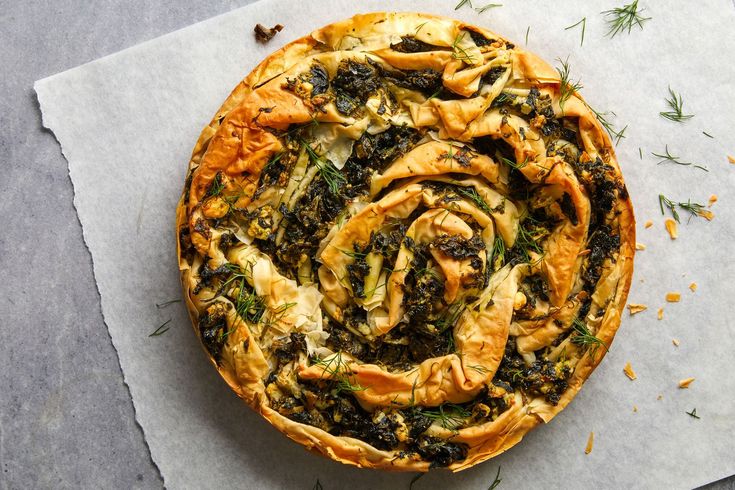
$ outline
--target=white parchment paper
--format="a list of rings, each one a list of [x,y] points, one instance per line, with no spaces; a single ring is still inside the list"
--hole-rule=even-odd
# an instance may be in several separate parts
[[[641,2],[651,20],[642,29],[608,40],[600,12],[623,1],[514,1],[480,14],[466,6],[454,12],[455,1],[409,1],[265,0],[38,82],[36,86],[45,125],[54,131],[66,156],[75,190],[75,202],[92,257],[104,315],[151,452],[169,488],[311,488],[318,478],[326,488],[406,488],[412,476],[353,469],[310,454],[280,434],[238,400],[206,361],[181,303],[158,309],[155,304],[181,297],[175,251],[174,211],[184,180],[188,158],[199,133],[232,88],[269,52],[317,27],[360,12],[397,9],[423,11],[453,16],[486,26],[524,45],[550,61],[568,56],[574,78],[582,78],[585,98],[600,111],[615,110],[617,127],[628,126],[617,152],[638,217],[638,240],[648,247],[636,257],[636,273],[629,301],[648,304],[648,311],[625,318],[611,351],[571,405],[547,426],[536,429],[507,454],[458,475],[435,471],[418,481],[414,488],[487,488],[501,464],[504,488],[688,488],[735,473],[735,388],[732,298],[735,273],[732,191],[735,181],[735,165],[728,164],[726,154],[735,153],[734,40],[735,6],[728,0],[701,2]],[[684,217],[678,241],[667,237],[656,197],[660,192],[676,200],[706,202],[711,194],[719,195],[713,222]],[[682,125],[660,118],[669,85],[683,95],[685,110],[696,116]],[[284,31],[265,47],[254,42],[252,30],[255,23],[286,25]],[[673,155],[707,166],[710,172],[668,164],[657,165],[651,152],[662,153],[666,144]],[[580,47],[580,28],[563,29],[586,17],[584,47]],[[621,369],[629,361],[639,376],[635,382],[626,378]],[[171,330],[158,337],[147,336],[169,318]],[[680,304],[665,304],[667,291],[682,292]],[[583,454],[589,431],[595,431],[594,451]],[[679,378],[696,377],[689,390],[676,387]],[[656,320],[656,309],[665,306],[664,320]],[[696,407],[700,420],[685,414]],[[693,280],[699,287],[694,294],[687,287]],[[648,230],[641,224],[650,219],[655,224]]]

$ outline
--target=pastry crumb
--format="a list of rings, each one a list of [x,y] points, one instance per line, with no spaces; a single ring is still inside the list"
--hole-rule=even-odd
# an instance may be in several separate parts
[[[735,164],[735,157],[728,155],[728,160],[731,164]]]
[[[644,226],[647,230],[649,228],[653,225],[653,221],[651,220],[649,220],[645,222]]]
[[[691,383],[695,381],[695,378],[691,377],[690,378],[686,378],[679,381],[679,387],[680,389],[684,389],[688,388],[691,384]]]
[[[665,298],[667,302],[679,302],[681,298],[681,294],[677,292],[671,292],[667,293]]]
[[[678,339],[674,338],[673,337],[672,342],[673,345],[678,347],[680,345],[680,341]]]
[[[586,249],[578,253],[579,258],[580,257],[589,255],[591,253],[591,249]]]
[[[717,202],[718,198],[718,196],[714,194],[709,197],[709,202],[708,207],[710,207],[715,203]]]
[[[257,23],[254,29],[256,40],[262,43],[265,43],[271,40],[276,34],[282,30],[284,26],[280,24],[276,24],[273,28],[268,28],[259,23]]]
[[[665,221],[665,227],[670,236],[672,240],[676,239],[678,236],[678,229],[676,221],[668,217]]]
[[[594,441],[594,432],[590,432],[585,449],[585,454],[589,454],[592,452]]]
[[[696,282],[692,282],[689,286],[689,288],[692,292],[696,292],[697,288],[698,287]]]
[[[633,405],[633,411],[634,413],[638,411],[638,409],[636,405]]]
[[[713,220],[715,216],[713,212],[709,210],[700,209],[695,213],[698,215],[702,217],[703,217],[709,221]]]
[[[628,306],[630,315],[633,315],[646,310],[648,305],[640,304],[629,303],[627,306]]]
[[[646,250],[646,246],[644,244],[637,242],[636,243],[635,247],[637,251],[638,250]]]
[[[657,318],[658,320],[662,320],[664,316],[664,310],[663,308],[659,308],[657,312]]]
[[[623,370],[627,377],[631,380],[635,380],[638,378],[637,377],[631,366],[630,362],[627,362]]]
[[[661,394],[660,393],[657,397],[657,400],[661,400],[663,399],[663,395]]]

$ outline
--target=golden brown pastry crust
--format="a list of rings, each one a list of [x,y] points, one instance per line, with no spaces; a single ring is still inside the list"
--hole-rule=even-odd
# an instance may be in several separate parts
[[[276,411],[264,381],[269,374],[272,345],[265,345],[233,308],[216,310],[212,288],[200,286],[204,262],[212,271],[227,264],[259,263],[248,279],[267,278],[253,286],[273,311],[307,294],[319,299],[317,288],[289,282],[252,247],[228,249],[219,245],[223,234],[210,224],[230,209],[246,209],[251,203],[263,168],[285,145],[276,133],[313,120],[315,107],[296,90],[283,88],[285,80],[309,69],[311,63],[320,62],[332,78],[343,60],[370,60],[390,69],[411,70],[433,69],[442,73],[443,87],[465,98],[407,98],[401,102],[413,125],[438,129],[437,141],[425,141],[400,158],[408,167],[393,166],[373,176],[370,196],[383,196],[352,217],[334,243],[366,243],[381,219],[412,199],[435,211],[425,217],[424,236],[473,235],[461,219],[438,222],[437,213],[445,211],[421,178],[438,177],[451,171],[479,177],[488,193],[507,190],[507,169],[495,159],[474,153],[468,165],[457,169],[442,168],[453,160],[434,157],[450,141],[470,143],[482,135],[504,140],[513,150],[519,170],[528,181],[568,195],[576,213],[576,223],[566,218],[546,242],[545,254],[528,263],[505,268],[507,273],[476,314],[463,314],[454,330],[462,355],[452,354],[422,361],[408,375],[346,357],[344,362],[363,389],[352,393],[367,410],[396,403],[400,407],[468,402],[492,382],[511,334],[522,356],[544,349],[554,360],[566,355],[575,364],[566,389],[555,404],[519,391],[508,395],[509,408],[489,420],[453,430],[434,424],[428,430],[432,437],[466,445],[466,457],[447,466],[455,472],[504,452],[540,422],[547,422],[569,403],[605,354],[582,349],[568,337],[555,349],[550,343],[569,330],[582,302],[591,302],[588,326],[594,328],[594,335],[609,346],[618,327],[631,282],[635,241],[634,216],[610,138],[587,105],[575,93],[559,108],[559,74],[545,62],[490,31],[455,20],[423,14],[372,13],[329,25],[280,49],[264,60],[236,87],[201,134],[191,157],[185,189],[177,209],[177,248],[186,304],[198,335],[202,318],[219,318],[228,329],[218,358],[208,349],[211,361],[234,392],[287,436],[314,452],[356,466],[404,471],[427,471],[432,463],[414,454],[405,455],[393,450],[381,450],[357,438],[332,435],[317,427],[297,422]],[[603,260],[599,280],[591,295],[579,287],[591,237],[587,235],[593,210],[587,190],[560,155],[548,155],[542,137],[524,118],[490,107],[500,90],[475,96],[484,76],[501,56],[509,79],[498,87],[537,88],[542,96],[550,95],[555,113],[578,120],[579,161],[605,163],[608,177],[618,185],[612,208],[605,213],[605,223],[619,236],[619,249]],[[549,281],[547,319],[511,321],[519,281],[530,274],[540,274]],[[350,260],[336,248],[322,252],[322,291],[329,299],[321,308],[337,319],[352,286],[336,278],[336,271],[346,268]],[[398,274],[392,291],[388,282],[386,319],[375,327],[374,335],[384,335],[403,317],[401,285],[405,277]],[[517,234],[519,210],[508,208],[513,220],[498,216],[476,217],[511,245]],[[321,123],[342,123],[353,140],[360,137],[357,119],[343,114],[327,103],[316,116]],[[426,52],[407,53],[390,48],[402,36],[410,36],[439,48]],[[455,296],[467,264],[437,260],[448,285],[453,279]],[[331,375],[321,364],[293,366],[300,379],[321,381]],[[497,48],[480,49],[474,42],[464,42],[470,30],[496,42]],[[216,179],[224,180],[223,201],[211,198],[211,187]],[[393,193],[379,193],[392,183],[413,176],[417,178]],[[481,363],[484,369],[469,369]]]

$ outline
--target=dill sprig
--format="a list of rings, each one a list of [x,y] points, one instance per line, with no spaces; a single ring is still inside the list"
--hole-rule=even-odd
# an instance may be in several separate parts
[[[668,208],[671,211],[672,215],[676,222],[680,223],[680,217],[676,209],[677,207],[690,213],[692,217],[697,216],[705,216],[707,212],[705,206],[699,203],[692,203],[690,199],[686,202],[675,202],[669,199],[662,194],[659,194],[659,202],[662,215],[665,215],[664,208]]]
[[[465,307],[465,303],[462,301],[452,304],[447,308],[442,316],[434,323],[440,333],[442,333],[454,327],[459,318],[464,311]]]
[[[461,406],[449,403],[445,403],[433,409],[426,409],[422,410],[421,414],[430,419],[439,423],[445,429],[455,430],[465,423],[466,419],[470,417],[471,413]]]
[[[235,306],[237,314],[244,320],[253,324],[258,324],[262,318],[265,311],[265,304],[263,298],[257,295],[254,290],[250,289],[244,278],[241,277]]]
[[[162,309],[172,304],[179,303],[182,301],[179,299],[173,299],[175,300],[171,300],[160,303],[156,303],[155,305],[157,309]]]
[[[581,347],[586,351],[589,350],[592,357],[595,358],[598,348],[602,346],[607,351],[609,350],[606,344],[600,339],[593,335],[585,323],[577,317],[573,321],[572,326],[575,333],[571,340],[572,343]]]
[[[302,143],[308,154],[310,159],[317,167],[320,175],[327,185],[331,193],[335,196],[339,194],[340,189],[346,180],[343,174],[330,162],[324,159],[316,153],[310,145],[303,141],[300,143]]]
[[[454,9],[455,11],[459,9],[465,5],[469,5],[472,9],[472,5],[470,1],[471,0],[461,0],[455,7]]]
[[[541,255],[543,252],[543,247],[537,242],[542,236],[534,236],[536,230],[532,230],[532,226],[535,221],[530,217],[520,223],[516,240],[512,249],[517,249],[524,262],[530,262],[530,250]],[[527,222],[528,223],[532,224],[528,227]]]
[[[488,490],[494,490],[499,486],[502,481],[500,477],[501,466],[499,466],[495,477],[494,480],[488,488]]]
[[[652,152],[652,155],[657,157],[661,159],[657,164],[658,165],[668,162],[683,166],[691,166],[708,172],[708,169],[706,167],[696,164],[692,162],[685,162],[681,160],[679,156],[672,155],[668,149],[668,144],[665,147],[665,152],[662,154]]]
[[[683,100],[680,94],[678,94],[672,90],[669,85],[668,89],[670,96],[666,101],[670,108],[670,111],[660,112],[660,115],[665,118],[675,122],[682,122],[692,118],[694,114],[683,114]]]
[[[459,44],[464,38],[466,34],[465,32],[461,32],[455,39],[452,46],[453,51],[452,58],[465,62],[471,65],[475,65],[475,61],[471,54],[470,54],[463,48]]]
[[[708,137],[712,139],[714,139],[714,137],[708,133],[704,131],[702,131],[703,134]]]
[[[517,163],[512,160],[509,159],[501,156],[500,158],[502,162],[514,169],[519,170],[526,166],[527,165],[529,161],[528,157],[522,162],[521,163]]]
[[[585,35],[586,25],[586,16],[576,23],[565,28],[565,30],[569,30],[574,28],[581,24],[582,25],[581,32],[581,38],[580,47],[583,46],[584,39]]]
[[[312,490],[323,490],[323,488],[322,484],[321,484],[319,479],[317,479],[315,484]]]
[[[530,24],[527,28],[525,35],[525,45],[529,44],[528,43],[528,39],[530,30]]]
[[[633,27],[637,25],[641,30],[644,23],[652,18],[648,17],[643,17],[641,14],[644,9],[638,9],[638,0],[634,0],[632,3],[619,7],[601,12],[606,18],[609,29],[607,35],[612,38],[616,35],[627,30],[629,35]]]
[[[491,3],[482,7],[476,8],[474,9],[479,13],[483,13],[488,10],[493,8],[502,7],[503,5],[504,4]]]
[[[692,417],[696,419],[700,419],[701,417],[697,415],[697,411],[696,408],[694,408],[689,412],[684,412],[686,413]]]
[[[217,196],[224,190],[225,185],[222,181],[221,173],[217,172],[210,185],[206,194],[206,197],[210,197]]]
[[[495,238],[489,261],[493,268],[493,270],[497,270],[504,264],[505,260],[505,243],[502,237],[498,235]]]
[[[624,133],[628,126],[627,125],[622,129],[618,131],[614,126],[607,118],[611,115],[616,117],[616,114],[612,111],[603,112],[599,112],[592,107],[586,103],[587,106],[593,113],[599,122],[603,127],[611,138],[614,140],[616,145],[618,144],[621,139],[625,138]]]
[[[575,81],[571,81],[570,70],[570,66],[568,62],[568,56],[566,60],[561,60],[561,58],[557,58],[557,61],[561,64],[561,68],[557,67],[556,69],[560,77],[560,96],[559,105],[563,112],[564,105],[570,97],[583,88],[580,80]]]
[[[475,188],[470,186],[469,187],[457,186],[456,192],[462,196],[472,201],[477,207],[483,211],[488,214],[492,214],[495,210],[489,206],[479,194]]]
[[[172,320],[173,319],[169,319],[161,325],[154,331],[147,336],[150,337],[154,337],[159,336],[165,333],[171,328],[167,326]]]
[[[261,172],[263,174],[265,173],[282,158],[285,153],[284,151],[279,151],[269,159],[269,160],[263,168]]]
[[[359,385],[355,380],[354,374],[350,369],[347,362],[343,361],[341,351],[339,351],[328,359],[314,358],[314,364],[323,368],[322,378],[326,374],[336,383],[334,393],[335,396],[343,392],[351,393],[357,391],[361,391],[367,389]]]

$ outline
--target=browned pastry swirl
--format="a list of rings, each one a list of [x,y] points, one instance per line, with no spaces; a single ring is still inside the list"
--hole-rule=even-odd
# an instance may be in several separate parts
[[[286,435],[314,451],[351,465],[416,472],[439,466],[459,470],[497,455],[518,442],[534,425],[548,421],[568,404],[603,356],[618,327],[631,280],[635,239],[633,210],[609,138],[584,100],[563,86],[555,69],[491,31],[450,19],[411,13],[374,13],[332,24],[292,43],[267,58],[238,85],[196,142],[177,216],[179,262],[186,300],[196,331],[219,372],[236,393]]]

